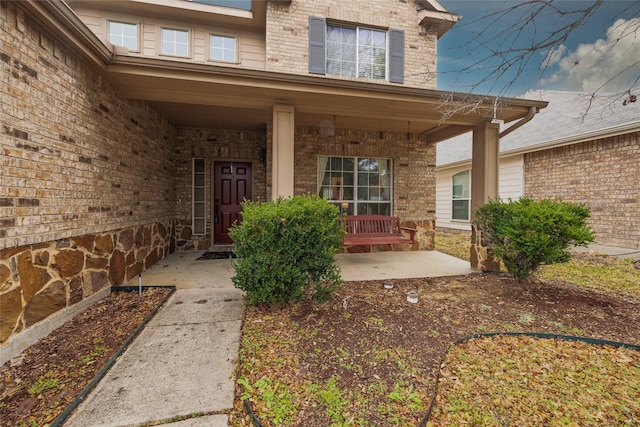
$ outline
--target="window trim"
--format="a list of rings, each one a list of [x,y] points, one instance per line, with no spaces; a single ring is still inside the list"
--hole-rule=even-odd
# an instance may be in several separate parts
[[[207,185],[206,178],[206,158],[192,158],[192,208],[191,223],[192,235],[203,236],[201,235],[206,235],[207,231],[206,217],[207,213],[207,193],[206,189]],[[202,207],[203,216],[196,216],[196,204]],[[196,190],[201,188],[203,199],[201,200],[196,200]],[[196,176],[202,176],[202,186],[196,185]],[[196,229],[196,220],[202,221],[202,231]],[[197,170],[196,165],[198,161],[202,161],[202,171]]]
[[[468,223],[471,219],[471,169],[466,169],[457,172],[451,175],[450,190],[451,188],[451,222],[463,222]],[[467,173],[468,197],[456,197],[453,190],[454,184],[454,178],[459,175],[464,174],[462,173]],[[468,201],[467,212],[467,219],[454,218],[454,210],[453,205],[454,201]]]
[[[104,34],[106,39],[111,45],[125,48],[129,50],[129,52],[134,52],[138,53],[142,51],[141,40],[141,30],[142,26],[140,22],[136,21],[132,22],[125,19],[113,18],[106,18],[104,22],[105,22],[105,30]],[[136,49],[131,49],[124,46],[117,45],[111,42],[110,35],[110,23],[133,25],[136,27]]]
[[[240,64],[240,36],[233,34],[227,34],[219,32],[209,32],[207,40],[207,49],[208,51],[207,60],[213,62],[228,64]],[[211,53],[211,37],[219,37],[230,38],[234,39],[235,43],[235,50],[234,52],[235,56],[234,60],[228,61],[230,60],[218,59],[212,58]]]
[[[381,81],[389,81],[388,77],[389,65],[389,31],[384,29],[360,25],[355,25],[341,24],[330,22],[325,25],[326,38],[327,42],[325,44],[325,70],[328,70],[328,64],[329,60],[328,35],[330,28],[338,28],[354,30],[355,34],[355,75],[334,74],[327,71],[328,75],[351,78],[366,79]],[[384,49],[385,54],[384,63],[384,76],[381,78],[370,76],[360,76],[359,73],[362,60],[360,56],[361,44],[361,31],[370,31],[384,34],[385,38],[385,45]]]
[[[158,54],[161,56],[166,56],[178,58],[192,58],[193,43],[192,41],[193,33],[192,29],[186,28],[182,28],[175,26],[168,25],[166,26],[159,26],[158,37]],[[185,55],[174,53],[168,53],[163,51],[163,40],[164,30],[167,30],[179,32],[187,32],[187,54]]]

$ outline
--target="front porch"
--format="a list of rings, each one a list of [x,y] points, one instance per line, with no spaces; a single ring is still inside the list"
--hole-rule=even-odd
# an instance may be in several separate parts
[[[398,279],[462,275],[479,272],[470,267],[469,262],[437,251],[401,251],[395,252],[361,253],[347,254],[349,253],[336,254],[336,261],[342,272],[343,281]],[[204,251],[183,251],[173,253],[143,273],[142,280],[144,286],[159,285],[167,285],[174,286],[178,289],[195,288],[221,288],[229,286],[234,273],[232,261],[226,259],[196,260]],[[127,285],[138,286],[138,278],[133,278]]]

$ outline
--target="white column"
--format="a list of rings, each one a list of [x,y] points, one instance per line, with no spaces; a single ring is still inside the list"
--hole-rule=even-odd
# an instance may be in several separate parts
[[[286,197],[290,197],[294,195],[294,108],[291,106],[275,105],[273,109],[273,133],[272,156],[272,199],[276,199],[281,196]]]

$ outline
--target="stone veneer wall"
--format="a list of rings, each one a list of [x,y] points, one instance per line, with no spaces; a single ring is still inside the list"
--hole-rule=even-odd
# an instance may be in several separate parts
[[[175,228],[175,195],[173,155],[176,129],[146,103],[119,98],[114,89],[99,73],[86,63],[82,55],[37,21],[17,2],[1,1],[0,6],[0,84],[2,91],[0,114],[0,301],[2,340],[88,297],[110,284],[118,284],[173,251],[172,234]]]
[[[177,248],[186,250],[191,249],[207,250],[212,243],[212,231],[213,165],[215,161],[234,161],[253,162],[253,186],[254,200],[268,200],[266,192],[266,167],[260,156],[261,150],[266,150],[266,137],[264,132],[232,131],[205,129],[179,128],[177,132],[177,145],[175,151],[177,199],[177,207],[176,242]],[[206,171],[206,235],[192,235],[192,186],[193,158],[204,158]]]
[[[109,232],[85,235],[56,241],[0,250],[0,283],[3,291],[0,295],[0,305],[2,309],[0,316],[0,343],[7,341],[12,335],[17,334],[59,311],[73,306],[108,286],[120,285],[133,278],[175,250],[172,223],[158,223]]]
[[[524,164],[525,195],[536,199],[557,197],[570,202],[585,202],[591,209],[591,217],[589,223],[596,233],[596,241],[601,244],[636,249],[640,248],[640,131],[628,134],[525,154]]]
[[[318,156],[377,157],[393,159],[393,214],[401,219],[403,225],[418,229],[417,242],[412,249],[427,250],[434,250],[435,216],[435,144],[429,145],[417,135],[398,132],[384,132],[350,129],[335,129],[334,134],[329,137],[320,127],[309,127],[297,126],[295,132],[295,194],[316,194],[318,190],[317,185]]]
[[[266,70],[300,74],[309,74],[308,65],[308,16],[324,17],[330,21],[384,28],[404,29],[405,36],[404,67],[405,71],[404,85],[436,90],[437,34],[433,29],[420,28],[415,0],[323,0],[297,0],[289,2],[267,2],[266,37]],[[379,84],[381,80],[373,80]],[[341,78],[336,76],[328,76],[334,78]]]

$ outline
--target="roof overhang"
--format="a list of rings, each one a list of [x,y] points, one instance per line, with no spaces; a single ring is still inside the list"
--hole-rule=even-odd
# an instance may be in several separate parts
[[[640,132],[640,122],[634,122],[618,126],[601,129],[593,132],[583,133],[564,138],[547,141],[537,144],[500,151],[499,156],[500,159],[541,151],[564,146],[573,145],[605,138],[609,138],[636,132]],[[467,167],[471,165],[472,159],[471,157],[457,161],[436,165],[436,170],[456,169],[465,166]],[[471,141],[471,136],[469,136],[469,144]]]
[[[418,13],[419,25],[424,28],[427,29],[435,30],[439,39],[460,20],[462,16],[454,13],[450,13],[438,0],[418,0],[417,4],[418,8]]]
[[[112,83],[122,98],[147,101],[177,127],[190,127],[239,130],[263,130],[273,119],[273,105],[293,105],[296,125],[320,126],[328,123],[337,128],[423,133],[429,144],[467,132],[478,125],[494,119],[509,123],[525,117],[532,108],[538,109],[546,107],[547,102],[510,98],[501,98],[424,89],[393,84],[350,80],[184,62],[165,59],[136,57],[116,54],[90,31],[65,3],[59,0],[23,1],[51,30],[59,33]]]
[[[265,71],[196,64],[165,60],[116,55],[106,67],[106,76],[115,85],[121,97],[148,101],[177,126],[249,129],[262,129],[272,118],[274,104],[294,106],[296,123],[300,125],[318,126],[328,120],[337,128],[347,128],[426,133],[430,142],[457,135],[494,118],[509,122],[525,117],[532,107],[543,108],[547,102],[500,98],[494,113],[495,98],[384,84]]]

